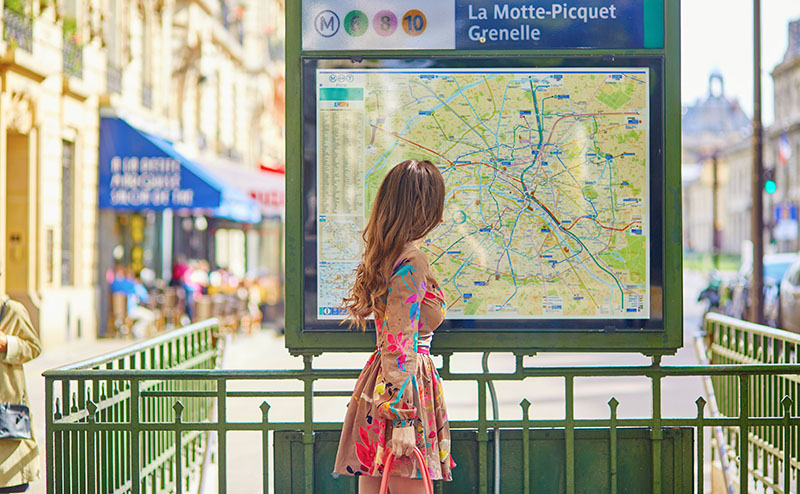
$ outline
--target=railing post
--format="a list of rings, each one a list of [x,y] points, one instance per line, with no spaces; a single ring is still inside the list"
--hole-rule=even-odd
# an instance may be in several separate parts
[[[47,492],[52,493],[56,492],[55,485],[55,471],[54,450],[56,443],[55,438],[57,433],[51,428],[55,418],[54,413],[53,393],[54,379],[46,376],[45,381],[45,415],[46,425],[45,438],[46,480],[46,486]]]
[[[704,411],[706,404],[706,400],[701,396],[696,400],[697,412],[697,493],[700,494],[704,492]]]
[[[262,422],[263,426],[262,433],[262,477],[263,475],[262,485],[264,494],[269,494],[269,440],[268,417],[270,405],[264,400],[260,406],[262,413]]]
[[[663,437],[662,424],[661,393],[661,381],[662,375],[658,368],[660,359],[654,358],[654,362],[655,372],[651,374],[652,386],[652,476],[652,493],[659,494],[662,492],[662,442]]]
[[[610,449],[609,453],[610,459],[610,494],[617,494],[618,489],[617,474],[617,409],[619,402],[613,397],[609,400],[608,404],[610,408],[610,425],[609,429],[610,439]]]
[[[182,414],[184,410],[184,407],[181,401],[176,401],[173,407],[175,414],[174,423],[175,421],[175,490],[176,494],[183,494],[183,473],[182,469],[183,465],[182,448],[182,436],[181,432]]]
[[[568,374],[565,378],[565,460],[566,494],[575,494],[575,472],[574,429],[574,376]]]
[[[739,458],[740,492],[748,493],[749,479],[749,412],[750,408],[749,397],[749,376],[745,374],[739,374],[739,420],[740,427],[739,440]]]
[[[784,443],[783,454],[784,484],[783,492],[786,494],[790,494],[791,476],[791,451],[790,447],[791,439],[791,432],[790,425],[791,409],[793,401],[787,394],[781,402],[784,409]]]
[[[531,404],[527,399],[523,399],[520,404],[522,411],[522,433],[523,465],[523,494],[530,494],[531,490],[530,452],[530,442],[529,409]]]
[[[131,400],[129,409],[130,413],[130,442],[131,446],[130,455],[131,481],[132,494],[139,494],[141,486],[140,469],[140,446],[139,427],[140,423],[139,414],[140,386],[140,382],[138,378],[134,377],[130,379],[131,388],[130,391]]]
[[[486,407],[487,406],[486,393],[487,382],[482,376],[478,380],[478,428],[477,432],[478,450],[478,490],[479,494],[488,494],[489,477],[488,458],[488,435]]]
[[[227,490],[227,431],[226,427],[227,423],[226,403],[227,381],[223,378],[217,380],[217,404],[218,412],[217,445],[218,477],[219,494],[226,494]]]
[[[303,434],[304,456],[304,486],[305,494],[314,494],[314,443],[313,420],[313,396],[314,378],[312,374],[313,368],[312,369],[313,355],[303,355],[304,367],[304,429]]]
[[[88,494],[95,494],[97,491],[97,478],[96,457],[97,453],[96,444],[96,432],[94,428],[96,421],[96,417],[97,407],[91,398],[95,398],[93,396],[87,401],[86,408],[88,413],[87,420],[89,427],[87,431],[87,447],[86,451],[87,461],[87,474]]]

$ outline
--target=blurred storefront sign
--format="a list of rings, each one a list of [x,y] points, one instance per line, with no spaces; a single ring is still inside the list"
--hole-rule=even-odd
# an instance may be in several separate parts
[[[261,219],[260,206],[244,192],[222,180],[205,166],[188,158],[176,150],[172,143],[162,138],[142,131],[120,118],[102,118],[100,128],[99,165],[99,208],[127,211],[154,210],[189,210],[239,222],[258,223]]]
[[[774,216],[775,218],[774,239],[781,241],[795,240],[798,236],[798,205],[791,203],[784,203],[775,206]]]
[[[242,164],[230,162],[221,156],[201,159],[195,156],[190,148],[145,131],[118,116],[102,116],[100,126],[98,189],[99,221],[99,278],[101,282],[100,313],[100,335],[108,318],[110,294],[107,280],[116,264],[125,266],[144,279],[145,270],[152,279],[150,286],[158,290],[174,284],[172,267],[180,259],[200,261],[209,269],[225,268],[240,278],[259,275],[279,276],[281,268],[282,222],[284,207],[284,174],[245,168]]]

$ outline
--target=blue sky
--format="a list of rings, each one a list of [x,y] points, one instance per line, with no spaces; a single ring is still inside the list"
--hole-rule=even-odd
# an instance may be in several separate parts
[[[684,104],[693,104],[699,98],[704,98],[708,92],[708,77],[715,68],[723,74],[726,96],[738,99],[747,114],[752,116],[753,98],[753,45],[753,0],[683,0],[681,4],[682,70],[682,99]],[[788,21],[800,19],[800,0],[761,0],[762,31],[762,117],[765,125],[769,125],[774,119],[774,101],[771,71],[782,59],[788,44]]]

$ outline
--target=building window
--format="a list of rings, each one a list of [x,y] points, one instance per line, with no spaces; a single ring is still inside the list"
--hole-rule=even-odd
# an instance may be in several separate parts
[[[75,145],[72,141],[62,140],[62,198],[61,202],[62,208],[61,222],[62,226],[61,241],[61,285],[73,285],[74,258],[74,250],[73,245],[74,233],[73,229],[74,225],[74,179]]]
[[[121,81],[122,77],[121,66],[121,62],[122,58],[120,36],[118,32],[120,24],[120,8],[118,4],[118,0],[108,0],[107,8],[108,14],[104,17],[105,21],[104,30],[104,38],[106,42],[107,62],[107,79],[106,81],[108,93],[121,93]]]
[[[142,105],[151,110],[153,106],[152,67],[152,51],[151,28],[150,23],[154,21],[148,14],[144,3],[140,3],[139,7],[141,22],[141,52],[142,100]]]
[[[50,226],[46,231],[46,270],[45,275],[47,284],[53,284],[54,282],[55,271],[54,267],[55,261],[54,257],[55,255],[55,242],[54,229]]]

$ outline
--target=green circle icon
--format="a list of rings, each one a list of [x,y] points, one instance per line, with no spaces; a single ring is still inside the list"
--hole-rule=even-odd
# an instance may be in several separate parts
[[[346,16],[344,20],[344,26],[347,33],[352,36],[357,37],[362,35],[368,30],[369,22],[367,15],[363,12],[359,10],[351,10]]]

